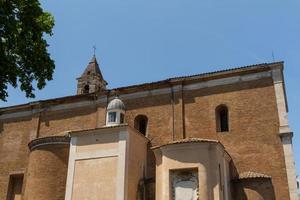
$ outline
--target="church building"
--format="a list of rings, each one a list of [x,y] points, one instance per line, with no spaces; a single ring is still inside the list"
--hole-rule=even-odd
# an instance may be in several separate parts
[[[283,72],[284,62],[266,63],[194,75],[171,78],[155,82],[110,89],[102,74],[95,56],[94,56],[78,80],[76,95],[32,102],[26,104],[0,108],[0,200],[7,200],[276,200],[298,200],[295,165],[294,160],[292,142],[293,133],[288,124],[288,109]]]

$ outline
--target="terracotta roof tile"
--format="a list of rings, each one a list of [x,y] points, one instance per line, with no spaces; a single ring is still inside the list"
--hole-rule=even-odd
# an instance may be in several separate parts
[[[158,81],[151,82],[138,84],[134,85],[126,86],[112,89],[115,90],[120,90],[130,88],[138,87],[156,84],[166,82],[174,82],[178,81],[191,80],[196,79],[209,77],[221,74],[233,73],[259,69],[267,69],[271,67],[269,66],[279,65],[285,63],[282,61],[278,61],[280,62],[267,63],[263,63],[251,65],[244,66],[240,67],[228,68],[224,70],[220,70],[209,72],[202,73],[191,75],[174,77]]]
[[[185,138],[187,139],[183,139],[174,141],[158,146],[155,146],[151,148],[154,149],[169,145],[175,144],[190,143],[200,143],[204,142],[213,143],[218,143],[222,144],[217,140],[204,139],[200,138]]]
[[[273,66],[282,65],[284,64],[281,60],[280,62],[266,63],[251,65],[241,67],[233,68],[217,71],[210,72],[206,73],[202,73],[194,75],[176,77],[170,78],[163,80],[146,83],[144,83],[133,85],[116,88],[114,88],[107,91],[111,91],[118,90],[120,91],[128,89],[137,88],[148,86],[155,86],[153,85],[169,82],[173,82],[186,80],[190,80],[210,77],[212,76],[216,76],[222,74],[227,74],[246,71],[250,70],[263,69],[267,69]],[[45,102],[45,103],[53,101],[60,101],[70,98],[68,99],[73,99],[79,97],[84,97],[92,94],[86,94],[82,95],[75,95],[56,98],[44,100],[37,101],[25,104],[11,106],[0,108],[0,112],[6,109],[17,109],[23,106],[28,107],[32,104],[37,103],[37,104]],[[103,80],[103,77],[100,70],[95,55],[91,60],[86,70],[91,69],[92,71],[97,73],[100,72],[100,76],[101,76]],[[83,73],[87,73],[86,71]]]
[[[238,178],[239,180],[244,179],[248,179],[263,178],[270,178],[272,177],[265,174],[260,173],[251,171],[246,171],[248,172],[244,172],[238,175],[240,176]]]

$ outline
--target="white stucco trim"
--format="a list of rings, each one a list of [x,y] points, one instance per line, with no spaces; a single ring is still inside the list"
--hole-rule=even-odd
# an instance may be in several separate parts
[[[298,194],[296,176],[295,163],[294,159],[292,143],[292,134],[288,134],[283,134],[281,137],[284,152],[286,168],[288,181],[289,190],[290,196],[290,200],[299,200],[298,198]]]
[[[282,70],[280,69],[274,69],[273,71],[272,69],[272,74],[275,92],[276,99],[277,105],[278,113],[280,128],[279,133],[291,132],[290,128],[289,130],[288,115],[287,110],[287,106],[284,88],[283,77]]]
[[[126,162],[126,141],[128,138],[127,132],[125,131],[120,131],[119,136],[119,152],[118,156],[119,156],[118,160],[117,179],[117,185],[116,183],[117,193],[117,200],[126,200],[125,191],[126,184],[125,179],[127,169]]]
[[[272,70],[272,75],[274,86],[277,106],[278,112],[279,124],[279,128],[278,132],[282,142],[284,154],[288,184],[289,190],[290,200],[299,200],[298,197],[296,177],[295,163],[294,159],[292,143],[292,132],[289,126],[288,119],[288,115],[286,98],[284,88],[284,84],[282,68],[276,68]]]
[[[106,112],[106,126],[117,126],[121,124],[123,124],[125,123],[125,111],[120,109],[113,109]],[[114,111],[116,114],[116,120],[114,122],[110,122],[109,119],[109,113],[113,113]],[[121,123],[121,114],[123,114],[123,122]]]
[[[68,172],[67,176],[66,189],[65,200],[71,200],[72,198],[73,182],[74,176],[75,164],[76,146],[77,141],[77,137],[72,137],[70,143],[69,159],[68,166]]]
[[[206,81],[196,83],[192,84],[184,85],[182,89],[185,91],[194,90],[205,88],[237,83],[240,83],[248,81],[253,81],[273,76],[273,71],[263,71],[265,72],[251,73],[253,74],[235,76],[226,78],[217,79]],[[49,108],[38,109],[34,109],[31,111],[24,111],[5,114],[0,115],[0,120],[14,118],[30,116],[34,113],[45,111],[58,111],[62,110],[79,108],[98,105],[99,104],[107,103],[107,96],[103,96],[95,100],[88,101],[84,101],[73,103],[62,104],[48,107]],[[177,86],[169,87],[168,88],[156,89],[128,94],[119,95],[122,100],[152,96],[156,95],[169,94],[171,93],[173,87],[173,92],[177,92],[181,91],[181,85]],[[111,101],[114,97],[109,98]]]

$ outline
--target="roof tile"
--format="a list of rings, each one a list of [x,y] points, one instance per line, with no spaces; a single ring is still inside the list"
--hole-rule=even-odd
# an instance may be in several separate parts
[[[240,176],[238,178],[239,180],[244,179],[248,179],[263,178],[271,178],[271,176],[264,174],[256,172],[250,171],[246,171],[248,172],[244,172],[238,175]]]

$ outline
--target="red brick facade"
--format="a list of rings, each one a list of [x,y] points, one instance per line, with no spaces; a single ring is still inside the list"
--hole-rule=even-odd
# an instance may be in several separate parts
[[[119,96],[126,106],[125,122],[134,127],[134,118],[141,114],[147,116],[148,120],[147,132],[146,136],[150,139],[152,146],[164,144],[176,140],[186,138],[198,138],[219,140],[224,146],[233,159],[233,165],[236,171],[232,174],[233,184],[233,200],[248,199],[254,200],[261,197],[266,200],[276,199],[289,200],[289,192],[283,147],[279,134],[279,119],[274,85],[271,70],[275,67],[282,67],[283,63],[273,63],[196,76],[171,79],[154,83],[103,91],[99,93],[95,93],[44,101],[0,109],[0,199],[6,199],[10,175],[17,173],[24,173],[23,194],[24,199],[63,200],[65,180],[67,171],[68,155],[68,149],[59,145],[51,145],[30,151],[27,145],[33,139],[62,134],[67,131],[88,129],[105,126],[106,108],[109,97]],[[216,125],[216,107],[220,105],[227,105],[229,113],[229,132],[217,132]],[[247,171],[253,171],[269,175],[271,180],[248,180],[244,181],[234,180],[238,174]],[[153,156],[149,154],[149,165],[148,178],[154,180],[154,174],[155,166]],[[227,79],[252,75],[265,73],[257,78],[228,82]],[[214,84],[203,87],[194,88],[190,86],[222,79],[222,84]],[[250,196],[252,190],[263,195],[259,197]],[[40,194],[41,191],[48,191]],[[153,189],[149,189],[152,194]],[[30,196],[39,196],[34,198]]]

